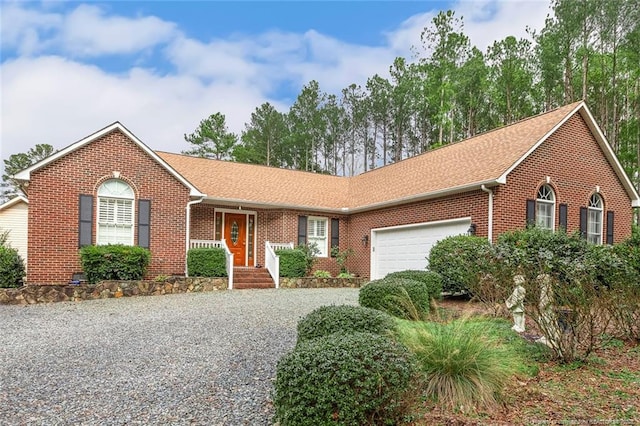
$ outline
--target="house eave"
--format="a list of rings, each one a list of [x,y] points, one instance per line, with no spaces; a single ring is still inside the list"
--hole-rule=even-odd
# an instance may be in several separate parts
[[[211,196],[205,196],[204,201],[205,204],[213,204],[221,206],[245,209],[260,209],[271,210],[278,209],[307,211],[331,214],[339,214],[343,215],[349,213],[342,208],[323,207],[303,205],[282,203],[276,203],[255,201],[243,199],[220,198]]]
[[[358,213],[386,208],[438,198],[473,191],[480,190],[483,185],[486,187],[494,187],[500,185],[502,182],[498,179],[490,179],[484,181],[476,182],[426,193],[416,194],[392,200],[385,201],[362,206],[355,207],[348,210],[349,213]]]
[[[0,205],[0,211],[6,209],[7,209],[21,202],[25,202],[23,203],[28,204],[28,199],[20,195],[11,199]]]

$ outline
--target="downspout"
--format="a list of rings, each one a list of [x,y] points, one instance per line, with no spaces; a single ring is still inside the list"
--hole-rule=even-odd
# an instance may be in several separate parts
[[[204,199],[202,196],[200,199],[189,201],[186,206],[186,221],[185,256],[185,277],[188,277],[187,256],[188,251],[190,247],[190,216],[191,206],[195,204],[201,203]]]
[[[483,184],[481,186],[481,190],[489,194],[488,203],[488,239],[491,244],[493,241],[493,200],[494,192]]]

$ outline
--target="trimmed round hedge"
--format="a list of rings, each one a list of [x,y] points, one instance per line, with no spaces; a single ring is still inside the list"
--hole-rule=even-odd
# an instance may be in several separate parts
[[[394,330],[395,326],[393,319],[385,313],[377,310],[359,306],[340,305],[338,306],[325,306],[318,308],[307,315],[299,321],[297,326],[298,342],[300,342],[325,336],[338,332],[348,333],[355,332],[367,332],[375,334],[384,335],[388,332]]]
[[[492,248],[489,242],[486,238],[472,236],[461,235],[448,237],[437,242],[431,249],[429,255],[429,270],[440,274],[442,279],[443,292],[456,293],[469,290],[470,285],[482,271],[483,263],[481,260],[485,258]]]
[[[442,277],[437,273],[432,271],[414,270],[404,270],[406,271],[401,271],[389,273],[385,278],[400,278],[423,282],[426,284],[429,298],[438,300],[442,298]]]
[[[275,384],[274,404],[276,413],[275,419],[282,426],[326,425],[397,424],[401,417],[401,405],[403,394],[407,389],[414,372],[412,356],[404,346],[388,338],[370,333],[336,333],[307,341],[298,345],[278,362]]]
[[[379,310],[399,318],[416,320],[420,319],[429,312],[431,300],[427,286],[424,282],[400,278],[396,278],[390,277],[372,281],[368,283],[359,290],[359,302],[361,306]]]

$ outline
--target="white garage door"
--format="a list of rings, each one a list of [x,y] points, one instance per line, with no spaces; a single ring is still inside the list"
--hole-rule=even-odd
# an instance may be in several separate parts
[[[372,230],[371,243],[371,279],[377,279],[382,278],[391,272],[406,270],[424,270],[427,265],[427,258],[431,248],[436,242],[449,236],[465,234],[470,227],[471,221],[469,217],[457,219],[396,227],[376,229]]]

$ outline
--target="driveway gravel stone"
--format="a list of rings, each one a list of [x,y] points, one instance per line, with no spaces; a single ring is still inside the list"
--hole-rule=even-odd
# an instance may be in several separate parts
[[[269,425],[273,423],[272,391],[278,359],[295,345],[297,320],[322,305],[357,304],[358,288],[319,289],[241,290],[99,300],[23,306],[0,305],[0,424],[6,425]]]

